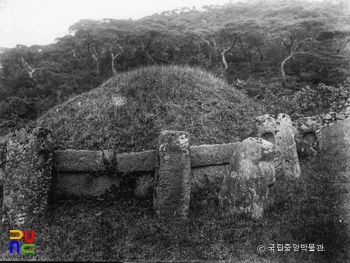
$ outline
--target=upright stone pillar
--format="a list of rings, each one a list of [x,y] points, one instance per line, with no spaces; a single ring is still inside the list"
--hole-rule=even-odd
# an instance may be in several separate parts
[[[155,177],[155,186],[154,207],[157,215],[164,218],[181,217],[186,218],[188,214],[190,199],[190,181],[191,169],[190,156],[189,133],[181,131],[162,131],[158,139],[157,150],[157,167]]]
[[[52,142],[51,131],[39,127],[35,128],[23,128],[8,135],[6,146],[6,158],[4,166],[4,185],[3,208],[3,216],[2,223],[17,227],[30,225],[33,221],[44,217],[48,204],[50,185],[51,187],[51,175],[53,155],[52,148]]]
[[[256,124],[257,132],[257,136],[274,144],[275,142],[275,134],[277,129],[277,125],[275,120],[272,115],[267,114],[257,117],[256,118]]]
[[[325,127],[321,129],[322,137],[322,146],[326,156],[328,157],[332,157],[331,160],[334,163],[329,168],[338,175],[336,178],[332,177],[333,180],[338,181],[343,187],[336,187],[338,191],[337,195],[342,197],[341,200],[340,208],[337,213],[339,215],[344,215],[344,221],[350,222],[350,184],[348,183],[350,179],[350,118],[348,118],[343,121],[340,121],[333,125]],[[346,229],[350,234],[350,224],[348,223]],[[343,177],[343,183],[339,178]]]
[[[277,154],[275,160],[276,171],[277,175],[282,174],[288,178],[294,178],[299,177],[301,173],[300,168],[296,145],[294,135],[296,132],[292,122],[290,118],[287,114],[279,114],[276,120],[270,115],[267,114],[262,116],[257,117],[256,120],[257,136],[262,138],[270,142],[275,144]]]
[[[321,147],[321,131],[323,120],[321,116],[313,116],[309,117],[298,118],[295,122],[297,130],[294,133],[294,137],[296,144],[298,155],[306,157],[312,156],[316,156],[319,151],[320,151]]]
[[[283,171],[284,176],[291,179],[300,177],[301,171],[297,152],[296,145],[294,138],[294,132],[292,123],[289,115],[280,113],[277,118],[276,122],[277,126],[275,138],[275,144],[278,151],[278,156],[276,160],[276,172]]]
[[[247,214],[253,218],[257,219],[262,217],[264,210],[268,204],[269,187],[275,182],[275,168],[274,164],[275,150],[274,144],[261,138],[255,138],[249,137],[240,143],[233,153],[229,166],[229,170],[224,178],[220,192],[219,199],[220,206],[224,209],[224,214],[233,215]]]

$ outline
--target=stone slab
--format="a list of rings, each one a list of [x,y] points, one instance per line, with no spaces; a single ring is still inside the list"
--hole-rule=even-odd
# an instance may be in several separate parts
[[[54,171],[73,172],[100,172],[107,171],[109,166],[113,166],[117,169],[115,170],[123,173],[138,172],[149,172],[155,170],[156,156],[156,151],[154,150],[132,153],[116,154],[114,157],[114,152],[110,150],[102,151],[76,150],[61,150],[54,153]],[[228,143],[230,144],[191,146],[191,167],[200,167],[225,164],[228,164],[233,152],[236,148],[238,143]]]
[[[53,191],[53,195],[57,197],[62,196],[68,197],[69,196],[89,196],[96,197],[104,193],[114,185],[119,186],[119,178],[104,175],[96,176],[89,173],[78,173],[65,172],[61,173],[57,173],[53,176],[54,182]]]

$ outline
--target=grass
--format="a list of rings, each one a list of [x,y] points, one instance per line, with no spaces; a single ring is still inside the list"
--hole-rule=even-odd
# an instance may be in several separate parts
[[[279,196],[275,204],[267,210],[262,220],[256,221],[245,218],[225,218],[221,216],[215,201],[199,209],[192,206],[189,220],[159,220],[153,214],[151,197],[141,200],[132,196],[132,192],[126,189],[122,194],[112,190],[98,199],[57,200],[51,206],[47,219],[37,223],[31,227],[36,230],[34,255],[10,255],[8,251],[8,229],[3,229],[0,240],[6,245],[0,247],[0,260],[59,260],[82,261],[214,261],[237,262],[348,262],[350,258],[349,250],[350,238],[349,203],[345,202],[344,194],[349,197],[350,181],[342,172],[344,168],[339,161],[330,156],[323,155],[312,161],[302,163],[302,177],[296,181],[278,182],[270,194]],[[324,245],[325,252],[303,252],[291,252],[266,251],[260,254],[256,249],[261,244],[267,248],[269,244],[307,244]]]
[[[103,149],[114,149],[119,152],[126,152],[146,150],[153,150],[156,144],[155,140],[162,129],[189,131],[191,135],[192,145],[223,143],[240,141],[253,133],[254,125],[254,118],[260,114],[258,105],[241,92],[209,73],[196,68],[174,66],[160,67],[152,66],[123,73],[111,79],[98,88],[75,97],[47,112],[37,120],[36,125],[52,129],[55,140],[56,148],[65,149],[69,148],[98,150]]]

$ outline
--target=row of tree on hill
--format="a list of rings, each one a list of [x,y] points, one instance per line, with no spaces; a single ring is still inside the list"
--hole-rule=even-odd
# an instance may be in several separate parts
[[[4,125],[11,126],[36,117],[48,109],[70,97],[97,87],[105,80],[124,71],[147,65],[183,65],[198,66],[226,79],[231,83],[238,79],[250,79],[269,80],[276,77],[285,82],[291,78],[299,82],[314,84],[324,83],[330,85],[337,85],[349,77],[350,47],[350,17],[346,4],[336,1],[311,2],[296,0],[291,1],[271,0],[255,0],[236,3],[231,2],[221,6],[203,6],[200,10],[184,8],[155,14],[138,20],[103,19],[99,21],[83,19],[69,27],[70,34],[57,39],[55,43],[48,45],[34,45],[30,47],[18,45],[14,48],[2,49],[0,55],[0,119]]]

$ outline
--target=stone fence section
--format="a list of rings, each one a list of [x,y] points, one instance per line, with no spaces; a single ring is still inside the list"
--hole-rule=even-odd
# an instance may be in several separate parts
[[[171,215],[187,217],[191,192],[208,187],[208,184],[214,184],[218,190],[225,174],[232,154],[238,143],[215,145],[190,146],[188,133],[176,131],[163,131],[159,138],[159,147],[154,151],[118,154],[112,150],[95,151],[79,150],[70,150],[52,151],[52,140],[50,131],[40,128],[31,129],[23,128],[0,139],[0,186],[3,190],[0,199],[2,206],[0,213],[3,224],[9,224],[17,227],[30,224],[33,220],[44,217],[48,204],[49,196],[99,196],[114,185],[118,187],[120,182],[121,174],[129,174],[136,173],[138,179],[135,194],[141,197],[148,191],[139,190],[147,187],[155,193],[154,202],[155,211],[161,216],[169,217]]]
[[[137,173],[143,175],[137,183],[137,187],[135,191],[138,195],[142,195],[144,191],[139,191],[138,186],[141,190],[146,185],[152,187],[153,174],[156,169],[157,159],[157,154],[156,150],[132,153],[122,153],[117,154],[111,150],[99,151],[77,150],[61,150],[54,152],[53,173],[54,181],[53,194],[57,196],[68,196],[73,195],[96,196],[102,194],[113,185],[119,186],[119,180],[118,173],[123,174]],[[191,190],[207,188],[209,184],[218,187],[225,173],[233,151],[237,147],[238,143],[227,143],[229,144],[212,145],[190,146],[191,182]],[[109,175],[105,174],[109,171]]]
[[[222,208],[229,213],[248,213],[255,218],[262,217],[268,198],[268,190],[282,174],[284,178],[296,179],[301,176],[297,152],[303,152],[299,149],[307,148],[307,154],[315,155],[324,142],[320,129],[325,126],[326,115],[303,118],[292,122],[287,114],[281,114],[275,119],[268,114],[257,118],[257,138],[250,138],[242,142],[214,145],[190,146],[190,134],[182,131],[161,131],[156,150],[133,153],[118,153],[112,150],[89,151],[85,150],[67,150],[53,151],[51,132],[42,128],[24,128],[0,138],[0,191],[0,199],[2,223],[17,227],[29,224],[36,219],[44,217],[48,204],[49,196],[99,196],[114,185],[119,188],[122,174],[136,175],[135,195],[142,198],[152,191],[155,212],[161,217],[187,216],[192,195],[201,190],[214,189]]]

